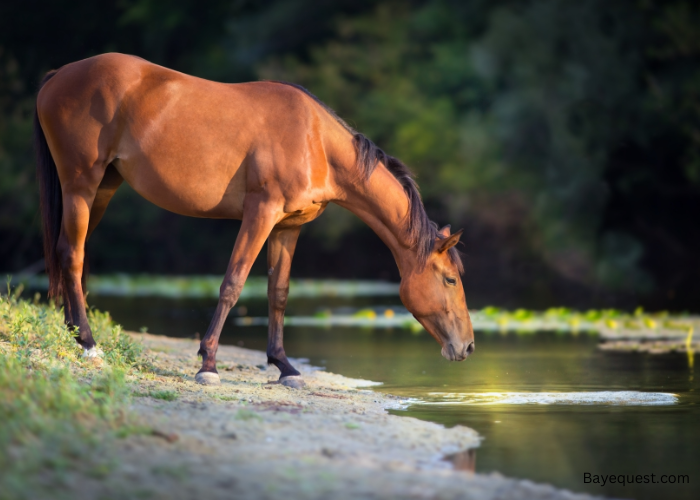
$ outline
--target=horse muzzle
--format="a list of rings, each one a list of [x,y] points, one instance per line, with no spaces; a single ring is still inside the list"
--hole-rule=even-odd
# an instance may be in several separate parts
[[[442,347],[441,353],[443,357],[450,361],[464,361],[470,354],[474,352],[475,348],[474,340],[470,342],[463,344],[447,343]]]

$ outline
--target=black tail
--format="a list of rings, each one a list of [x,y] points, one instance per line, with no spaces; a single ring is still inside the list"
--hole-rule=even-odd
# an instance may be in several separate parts
[[[40,202],[42,217],[44,247],[46,270],[49,280],[49,297],[61,297],[62,274],[59,260],[56,249],[60,233],[63,213],[62,191],[55,163],[48,146],[45,135],[39,121],[38,113],[35,108],[34,127],[34,143],[37,160],[37,175],[40,191]],[[40,84],[40,88],[56,74],[55,70],[46,74]]]

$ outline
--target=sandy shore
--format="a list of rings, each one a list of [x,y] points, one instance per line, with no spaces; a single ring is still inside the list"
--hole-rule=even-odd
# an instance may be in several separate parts
[[[401,399],[368,390],[366,381],[349,379],[296,362],[308,386],[299,390],[267,382],[278,378],[277,368],[267,367],[264,353],[230,346],[221,346],[218,357],[222,386],[207,387],[194,384],[194,376],[199,366],[195,341],[149,335],[133,334],[144,342],[162,374],[147,380],[139,380],[132,409],[143,423],[156,431],[151,435],[135,435],[116,442],[118,458],[106,477],[84,480],[79,498],[228,499],[232,498],[269,499],[405,498],[432,499],[578,499],[591,498],[531,482],[506,478],[497,474],[483,475],[463,471],[473,466],[468,450],[479,445],[477,432],[462,426],[451,428],[406,417],[389,415],[386,410],[406,403]],[[452,454],[452,463],[443,458]]]

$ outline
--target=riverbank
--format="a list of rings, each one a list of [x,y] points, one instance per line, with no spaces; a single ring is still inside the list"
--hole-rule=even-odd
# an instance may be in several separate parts
[[[433,423],[388,414],[385,409],[403,406],[407,401],[366,389],[368,383],[321,371],[295,360],[308,386],[298,390],[267,382],[278,377],[277,369],[267,367],[264,353],[230,346],[221,346],[218,356],[222,386],[204,387],[193,382],[199,363],[195,355],[197,342],[143,334],[131,334],[144,344],[160,374],[139,382],[140,397],[134,399],[131,409],[155,431],[150,435],[133,436],[118,443],[120,464],[108,478],[82,483],[87,498],[108,492],[112,498],[136,489],[151,498],[281,498],[401,498],[550,499],[590,498],[526,481],[505,478],[497,474],[484,475],[455,470],[454,462],[469,469],[469,449],[479,445],[479,438],[473,430],[459,426],[449,429]]]
[[[0,295],[0,457],[0,499],[157,499],[224,498],[283,499],[368,498],[581,499],[588,497],[524,481],[474,473],[474,449],[480,441],[474,430],[459,426],[448,429],[441,425],[386,413],[388,408],[399,408],[408,401],[370,390],[371,383],[321,371],[295,359],[308,385],[302,389],[292,389],[274,383],[278,370],[267,367],[265,353],[231,346],[221,346],[218,358],[222,385],[214,387],[197,385],[193,378],[200,365],[196,341],[125,332],[106,314],[90,309],[89,318],[103,358],[82,358],[73,338],[63,325],[62,312],[52,307]]]

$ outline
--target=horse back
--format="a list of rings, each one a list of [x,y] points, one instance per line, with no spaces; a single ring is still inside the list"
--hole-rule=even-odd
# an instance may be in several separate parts
[[[82,181],[98,183],[108,164],[113,164],[125,180],[140,194],[161,207],[184,215],[241,218],[246,192],[263,190],[279,199],[284,212],[295,212],[332,196],[332,185],[324,139],[324,130],[332,125],[311,99],[295,88],[271,82],[225,84],[204,80],[161,67],[136,57],[119,54],[105,54],[64,66],[42,89],[37,99],[37,110],[62,182]]]

